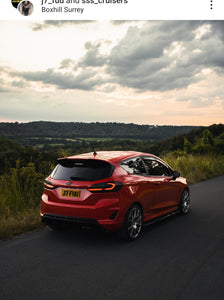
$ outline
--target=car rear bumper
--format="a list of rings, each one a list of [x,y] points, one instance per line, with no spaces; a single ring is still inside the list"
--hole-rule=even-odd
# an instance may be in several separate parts
[[[73,223],[95,225],[100,226],[107,230],[112,231],[119,230],[122,226],[123,220],[120,214],[119,199],[116,198],[112,199],[104,199],[100,200],[93,205],[75,204],[64,203],[49,201],[47,194],[43,194],[41,204],[41,210],[40,214],[42,218],[42,221],[47,223],[52,222],[60,222]]]
[[[67,216],[58,215],[49,213],[45,213],[42,217],[42,222],[46,222],[47,224],[52,223],[58,222],[69,223],[84,225],[100,226],[99,225],[99,223],[95,220],[86,218],[82,218]]]

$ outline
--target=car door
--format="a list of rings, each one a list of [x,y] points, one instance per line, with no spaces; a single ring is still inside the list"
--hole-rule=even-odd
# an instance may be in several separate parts
[[[149,180],[154,186],[154,211],[156,216],[158,216],[169,212],[177,208],[179,192],[179,183],[173,179],[173,173],[171,169],[161,161],[158,160],[158,159],[146,156],[142,158],[148,173]]]

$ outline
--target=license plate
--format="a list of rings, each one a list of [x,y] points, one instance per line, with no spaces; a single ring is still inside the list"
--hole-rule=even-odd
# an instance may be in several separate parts
[[[66,189],[62,189],[61,194],[62,197],[69,197],[76,198],[80,198],[80,196],[81,192],[77,190]]]

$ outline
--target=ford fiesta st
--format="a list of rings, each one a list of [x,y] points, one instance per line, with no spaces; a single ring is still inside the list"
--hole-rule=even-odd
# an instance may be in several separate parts
[[[51,228],[58,229],[62,224],[72,222],[74,223],[98,225],[109,231],[120,231],[123,237],[130,240],[136,239],[139,235],[143,225],[156,220],[173,212],[177,212],[184,214],[188,213],[190,206],[189,188],[185,178],[180,177],[180,173],[174,170],[161,159],[151,154],[129,151],[101,151],[97,153],[87,153],[58,159],[58,163],[50,176],[45,179],[44,184],[44,190],[41,203],[41,213],[42,221],[46,222]]]

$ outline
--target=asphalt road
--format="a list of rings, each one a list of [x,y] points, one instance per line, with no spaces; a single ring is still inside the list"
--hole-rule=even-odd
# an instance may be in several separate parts
[[[142,236],[137,241],[129,243],[121,241],[115,234],[110,235],[88,230],[74,232],[56,233],[47,228],[20,236],[8,241],[0,241],[0,299],[61,299],[98,300],[105,299],[121,300],[126,299],[175,300],[204,299],[219,300],[224,299],[224,176],[206,181],[191,186],[192,211],[188,216],[182,216],[176,215],[144,229]]]

